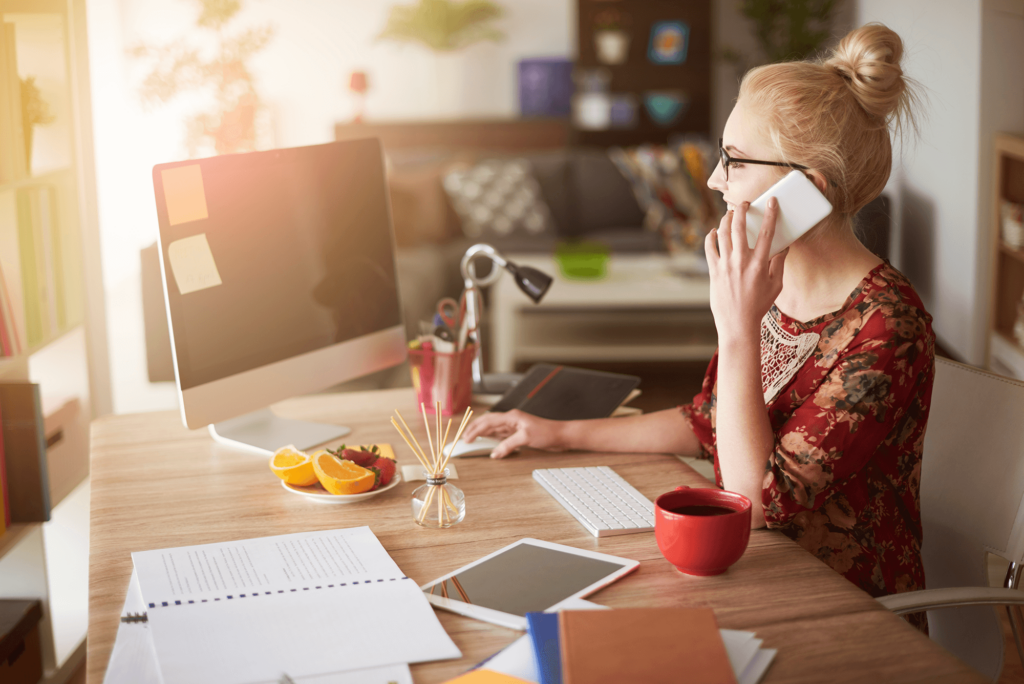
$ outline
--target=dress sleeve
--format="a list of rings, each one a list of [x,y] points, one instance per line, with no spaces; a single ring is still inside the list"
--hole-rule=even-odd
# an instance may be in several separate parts
[[[701,446],[700,453],[694,456],[713,461],[716,441],[712,416],[714,409],[714,394],[716,383],[718,354],[716,350],[703,380],[701,391],[695,396],[690,404],[683,404],[678,407],[684,418],[695,434]]]
[[[775,433],[775,448],[768,458],[762,492],[765,518],[769,528],[784,525],[800,512],[818,509],[833,490],[859,473],[880,447],[890,440],[904,440],[914,433],[913,427],[926,419],[934,368],[934,354],[930,328],[923,318],[874,315],[851,346],[847,348],[818,386]]]

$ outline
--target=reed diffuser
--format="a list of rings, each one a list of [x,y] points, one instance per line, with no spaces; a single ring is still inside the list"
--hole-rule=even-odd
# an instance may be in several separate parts
[[[435,414],[434,437],[431,436],[432,427],[423,402],[420,407],[426,430],[429,449],[429,456],[422,448],[399,411],[395,410],[398,420],[391,418],[392,424],[412,451],[427,474],[426,484],[413,491],[412,506],[413,519],[421,526],[433,528],[446,528],[461,522],[465,515],[465,497],[461,490],[454,485],[447,482],[447,464],[458,441],[472,417],[472,410],[467,408],[453,440],[448,442],[452,420],[448,419],[447,426],[442,434],[441,405],[437,402]]]

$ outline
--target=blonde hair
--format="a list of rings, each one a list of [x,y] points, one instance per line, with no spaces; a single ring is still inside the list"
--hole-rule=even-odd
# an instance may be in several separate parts
[[[914,82],[904,75],[900,65],[904,45],[896,33],[882,24],[872,23],[851,31],[829,54],[817,60],[771,64],[749,70],[741,82],[739,100],[752,115],[750,119],[772,146],[781,160],[806,166],[821,173],[828,182],[824,193],[834,207],[834,223],[851,224],[852,215],[881,193],[890,175],[892,160],[890,129],[899,134],[909,125],[915,128],[911,109],[917,105]]]

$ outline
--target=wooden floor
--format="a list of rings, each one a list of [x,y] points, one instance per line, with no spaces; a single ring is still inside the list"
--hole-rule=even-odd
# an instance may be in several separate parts
[[[1004,609],[998,609],[1003,629],[1005,645],[1004,652],[1004,666],[997,684],[1024,684],[1024,669],[1016,649],[1008,617]]]

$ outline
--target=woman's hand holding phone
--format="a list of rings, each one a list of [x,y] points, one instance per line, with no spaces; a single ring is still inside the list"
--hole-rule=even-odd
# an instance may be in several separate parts
[[[708,234],[705,243],[710,279],[710,302],[716,325],[720,347],[736,342],[749,342],[759,340],[761,320],[782,290],[784,265],[788,247],[774,256],[769,256],[779,212],[777,200],[773,196],[768,202],[755,247],[749,247],[746,232],[746,213],[749,203],[744,203],[727,212],[717,229]]]

